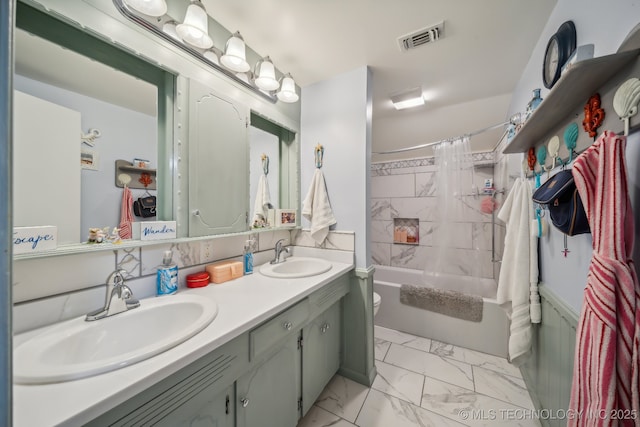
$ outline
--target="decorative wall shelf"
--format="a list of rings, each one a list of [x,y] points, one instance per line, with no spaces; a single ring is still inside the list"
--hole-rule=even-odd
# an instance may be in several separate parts
[[[558,126],[577,108],[586,102],[590,95],[596,91],[628,64],[639,56],[640,49],[620,52],[615,54],[594,58],[576,63],[560,78],[552,90],[548,92],[543,101],[524,124],[520,130],[503,150],[505,154],[526,152],[530,148],[538,145],[543,142],[542,138],[548,134],[549,130]]]
[[[131,189],[137,189],[156,190],[156,169],[136,167],[132,163],[125,160],[116,160],[115,165],[115,185],[120,188],[124,187],[122,180],[120,178],[121,174],[127,175],[131,178],[127,186]],[[141,180],[142,175],[147,173],[151,181],[147,186]]]

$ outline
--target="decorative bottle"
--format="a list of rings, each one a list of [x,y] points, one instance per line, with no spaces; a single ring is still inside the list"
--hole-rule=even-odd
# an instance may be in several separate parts
[[[533,97],[530,101],[527,106],[526,113],[526,118],[527,120],[543,100],[540,95],[541,88],[538,88],[533,90]]]

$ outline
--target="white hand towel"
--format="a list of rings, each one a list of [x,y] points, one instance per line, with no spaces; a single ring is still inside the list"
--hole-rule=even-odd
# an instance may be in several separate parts
[[[261,219],[265,221],[267,220],[268,210],[271,206],[270,193],[269,189],[267,176],[264,174],[262,174],[259,179],[257,186],[256,196],[254,204],[254,212],[252,224],[257,220]]]
[[[520,364],[528,353],[531,347],[532,331],[531,321],[538,321],[538,308],[539,299],[537,291],[538,275],[537,238],[531,235],[530,227],[534,217],[531,186],[527,180],[521,178],[515,182],[498,215],[499,219],[506,223],[506,233],[503,259],[498,283],[497,302],[501,304],[511,301],[512,311],[509,344],[509,360],[516,365]]]
[[[311,224],[311,235],[317,244],[321,244],[325,239],[329,231],[329,227],[337,222],[334,216],[330,205],[329,198],[327,193],[325,180],[322,172],[320,168],[316,168],[308,193],[303,203],[302,214]]]

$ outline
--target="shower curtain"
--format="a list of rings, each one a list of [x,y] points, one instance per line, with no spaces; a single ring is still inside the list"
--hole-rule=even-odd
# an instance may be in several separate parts
[[[431,276],[454,274],[481,277],[481,267],[479,253],[472,245],[472,232],[469,228],[469,215],[477,209],[478,199],[474,196],[477,188],[474,184],[474,167],[469,138],[465,137],[451,142],[445,142],[434,146],[434,152],[436,171],[436,204],[432,234],[432,245],[426,259],[423,277],[426,284]]]

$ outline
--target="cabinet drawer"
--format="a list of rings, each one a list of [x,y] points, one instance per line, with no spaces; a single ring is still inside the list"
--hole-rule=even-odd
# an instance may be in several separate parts
[[[303,300],[250,332],[250,359],[252,360],[266,350],[267,350],[278,341],[290,334],[300,330],[309,317],[309,302],[307,298]]]
[[[332,282],[326,285],[309,296],[309,300],[311,308],[311,317],[314,317],[325,311],[349,292],[349,280],[350,274],[344,274],[344,275],[336,279]]]

